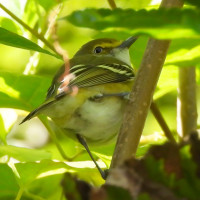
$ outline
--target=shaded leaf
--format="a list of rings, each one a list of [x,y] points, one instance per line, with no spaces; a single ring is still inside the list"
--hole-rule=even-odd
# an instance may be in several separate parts
[[[193,161],[196,163],[197,167],[196,173],[199,178],[200,178],[200,140],[198,140],[198,133],[192,133],[190,136],[191,146],[190,150],[192,157]]]
[[[176,145],[170,143],[166,143],[161,146],[162,145],[155,145],[150,148],[148,154],[154,157],[155,159],[160,160],[162,159],[164,163],[164,170],[168,175],[173,174],[175,174],[176,178],[178,178],[182,177],[181,163],[181,159],[179,151],[179,147]]]
[[[53,6],[57,5],[57,2],[54,0],[36,0],[38,4],[42,6],[46,11],[50,10]]]
[[[200,7],[200,1],[198,0],[186,0],[184,1],[192,5]]]
[[[120,199],[132,200],[132,198],[128,190],[127,190],[123,188],[112,186],[106,186],[105,189],[107,193],[108,199],[111,200],[122,200]]]
[[[200,14],[199,10],[189,9],[182,9],[184,10],[176,9],[170,9],[148,10],[141,10],[137,11],[130,9],[117,9],[113,10],[105,9],[84,9],[86,10],[72,12],[74,13],[64,18],[77,26],[91,28],[98,30],[104,30],[114,28],[118,28],[118,29],[133,35],[134,34],[146,34],[158,38],[163,39],[186,38],[195,38],[200,37],[200,27],[199,22]],[[123,24],[121,22],[123,18]]]
[[[63,175],[64,174],[57,174],[55,175],[49,176],[41,178],[42,179],[37,179],[30,184],[27,188],[31,193],[43,198],[43,199],[54,200],[58,200],[56,199],[62,200],[60,199],[64,200],[65,199],[61,198],[63,195],[62,187],[61,186],[61,182]]]
[[[47,152],[48,151],[32,149],[17,147],[8,145],[6,146],[0,146],[0,157],[3,156],[8,155],[6,156],[12,157],[22,162],[30,162],[37,161],[45,159],[50,159],[51,157],[51,153]]]
[[[19,189],[19,187],[16,180],[15,176],[11,168],[6,164],[0,163],[0,199],[10,200],[15,199],[17,193]]]
[[[42,48],[36,44],[29,40],[21,36],[11,32],[5,29],[0,27],[0,43],[6,45],[19,48],[30,50],[36,51],[47,54],[53,56],[57,58],[60,58],[60,56],[54,54]]]
[[[65,195],[67,199],[74,200],[89,200],[90,193],[92,186],[86,182],[78,179],[77,178],[73,176],[68,173],[66,173],[62,181],[62,185],[64,194]]]

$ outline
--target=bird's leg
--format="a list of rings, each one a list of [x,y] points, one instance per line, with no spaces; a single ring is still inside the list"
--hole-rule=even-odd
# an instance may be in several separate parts
[[[85,140],[80,134],[76,134],[76,136],[79,141],[84,147],[88,153],[90,157],[96,166],[101,175],[104,180],[105,180],[107,176],[106,172],[101,169],[94,158]]]

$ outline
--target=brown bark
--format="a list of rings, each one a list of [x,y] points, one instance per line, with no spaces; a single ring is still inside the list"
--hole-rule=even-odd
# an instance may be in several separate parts
[[[116,146],[111,165],[111,168],[115,167],[121,164],[126,160],[134,155],[135,155],[140,139],[149,108],[151,103],[153,94],[163,65],[166,57],[167,52],[170,42],[169,40],[157,40],[151,38],[148,43],[141,65],[136,77],[135,83],[130,96],[130,100],[128,104]],[[160,7],[183,7],[183,1],[181,0],[163,0]]]
[[[179,135],[184,138],[186,136],[193,132],[197,129],[197,114],[196,95],[196,88],[195,71],[195,67],[180,67],[179,70],[179,86],[178,95],[179,95],[177,108],[178,106],[178,123],[177,125],[179,130],[178,131]]]

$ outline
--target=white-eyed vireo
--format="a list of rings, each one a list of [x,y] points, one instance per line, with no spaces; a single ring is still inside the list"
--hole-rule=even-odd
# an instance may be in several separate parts
[[[69,69],[63,65],[56,74],[48,91],[46,101],[39,107],[30,113],[22,122],[22,123],[40,114],[44,114],[50,117],[57,125],[70,134],[75,135],[88,152],[98,168],[102,176],[106,177],[93,158],[89,150],[86,142],[104,143],[114,138],[119,131],[127,99],[127,96],[131,90],[134,78],[134,72],[130,62],[129,47],[136,41],[137,37],[131,37],[122,42],[112,39],[99,39],[93,40],[83,45],[80,49],[69,62]]]

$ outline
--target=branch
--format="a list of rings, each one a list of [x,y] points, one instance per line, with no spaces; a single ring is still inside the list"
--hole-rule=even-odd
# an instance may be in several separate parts
[[[108,2],[110,6],[112,9],[116,9],[117,7],[115,1],[116,0],[108,0]]]
[[[58,54],[56,50],[54,49],[53,45],[52,45],[46,40],[42,34],[40,34],[36,31],[30,27],[19,18],[10,11],[0,3],[0,8],[3,10],[9,15],[16,21],[20,24],[26,29],[33,35],[37,38],[41,40],[44,44],[57,54]]]
[[[159,124],[163,131],[165,135],[168,139],[171,142],[175,144],[176,142],[175,138],[174,138],[172,133],[171,132],[167,124],[162,115],[155,102],[153,100],[150,107],[151,111]]]
[[[183,138],[191,133],[197,129],[197,114],[196,93],[196,88],[195,71],[195,67],[180,67],[179,70],[179,85],[178,96],[179,94],[178,101],[177,109],[178,118],[178,122],[177,126],[179,130],[178,131],[179,135]]]
[[[166,40],[162,40],[150,39],[147,46],[141,65],[136,77],[135,83],[130,96],[130,100],[127,106],[125,115],[116,146],[111,165],[111,168],[115,167],[119,165],[129,158],[135,155],[140,139],[149,108],[151,103],[153,94],[161,71],[164,63],[170,42],[171,41]],[[183,7],[183,1],[181,0],[163,0],[160,7]]]

